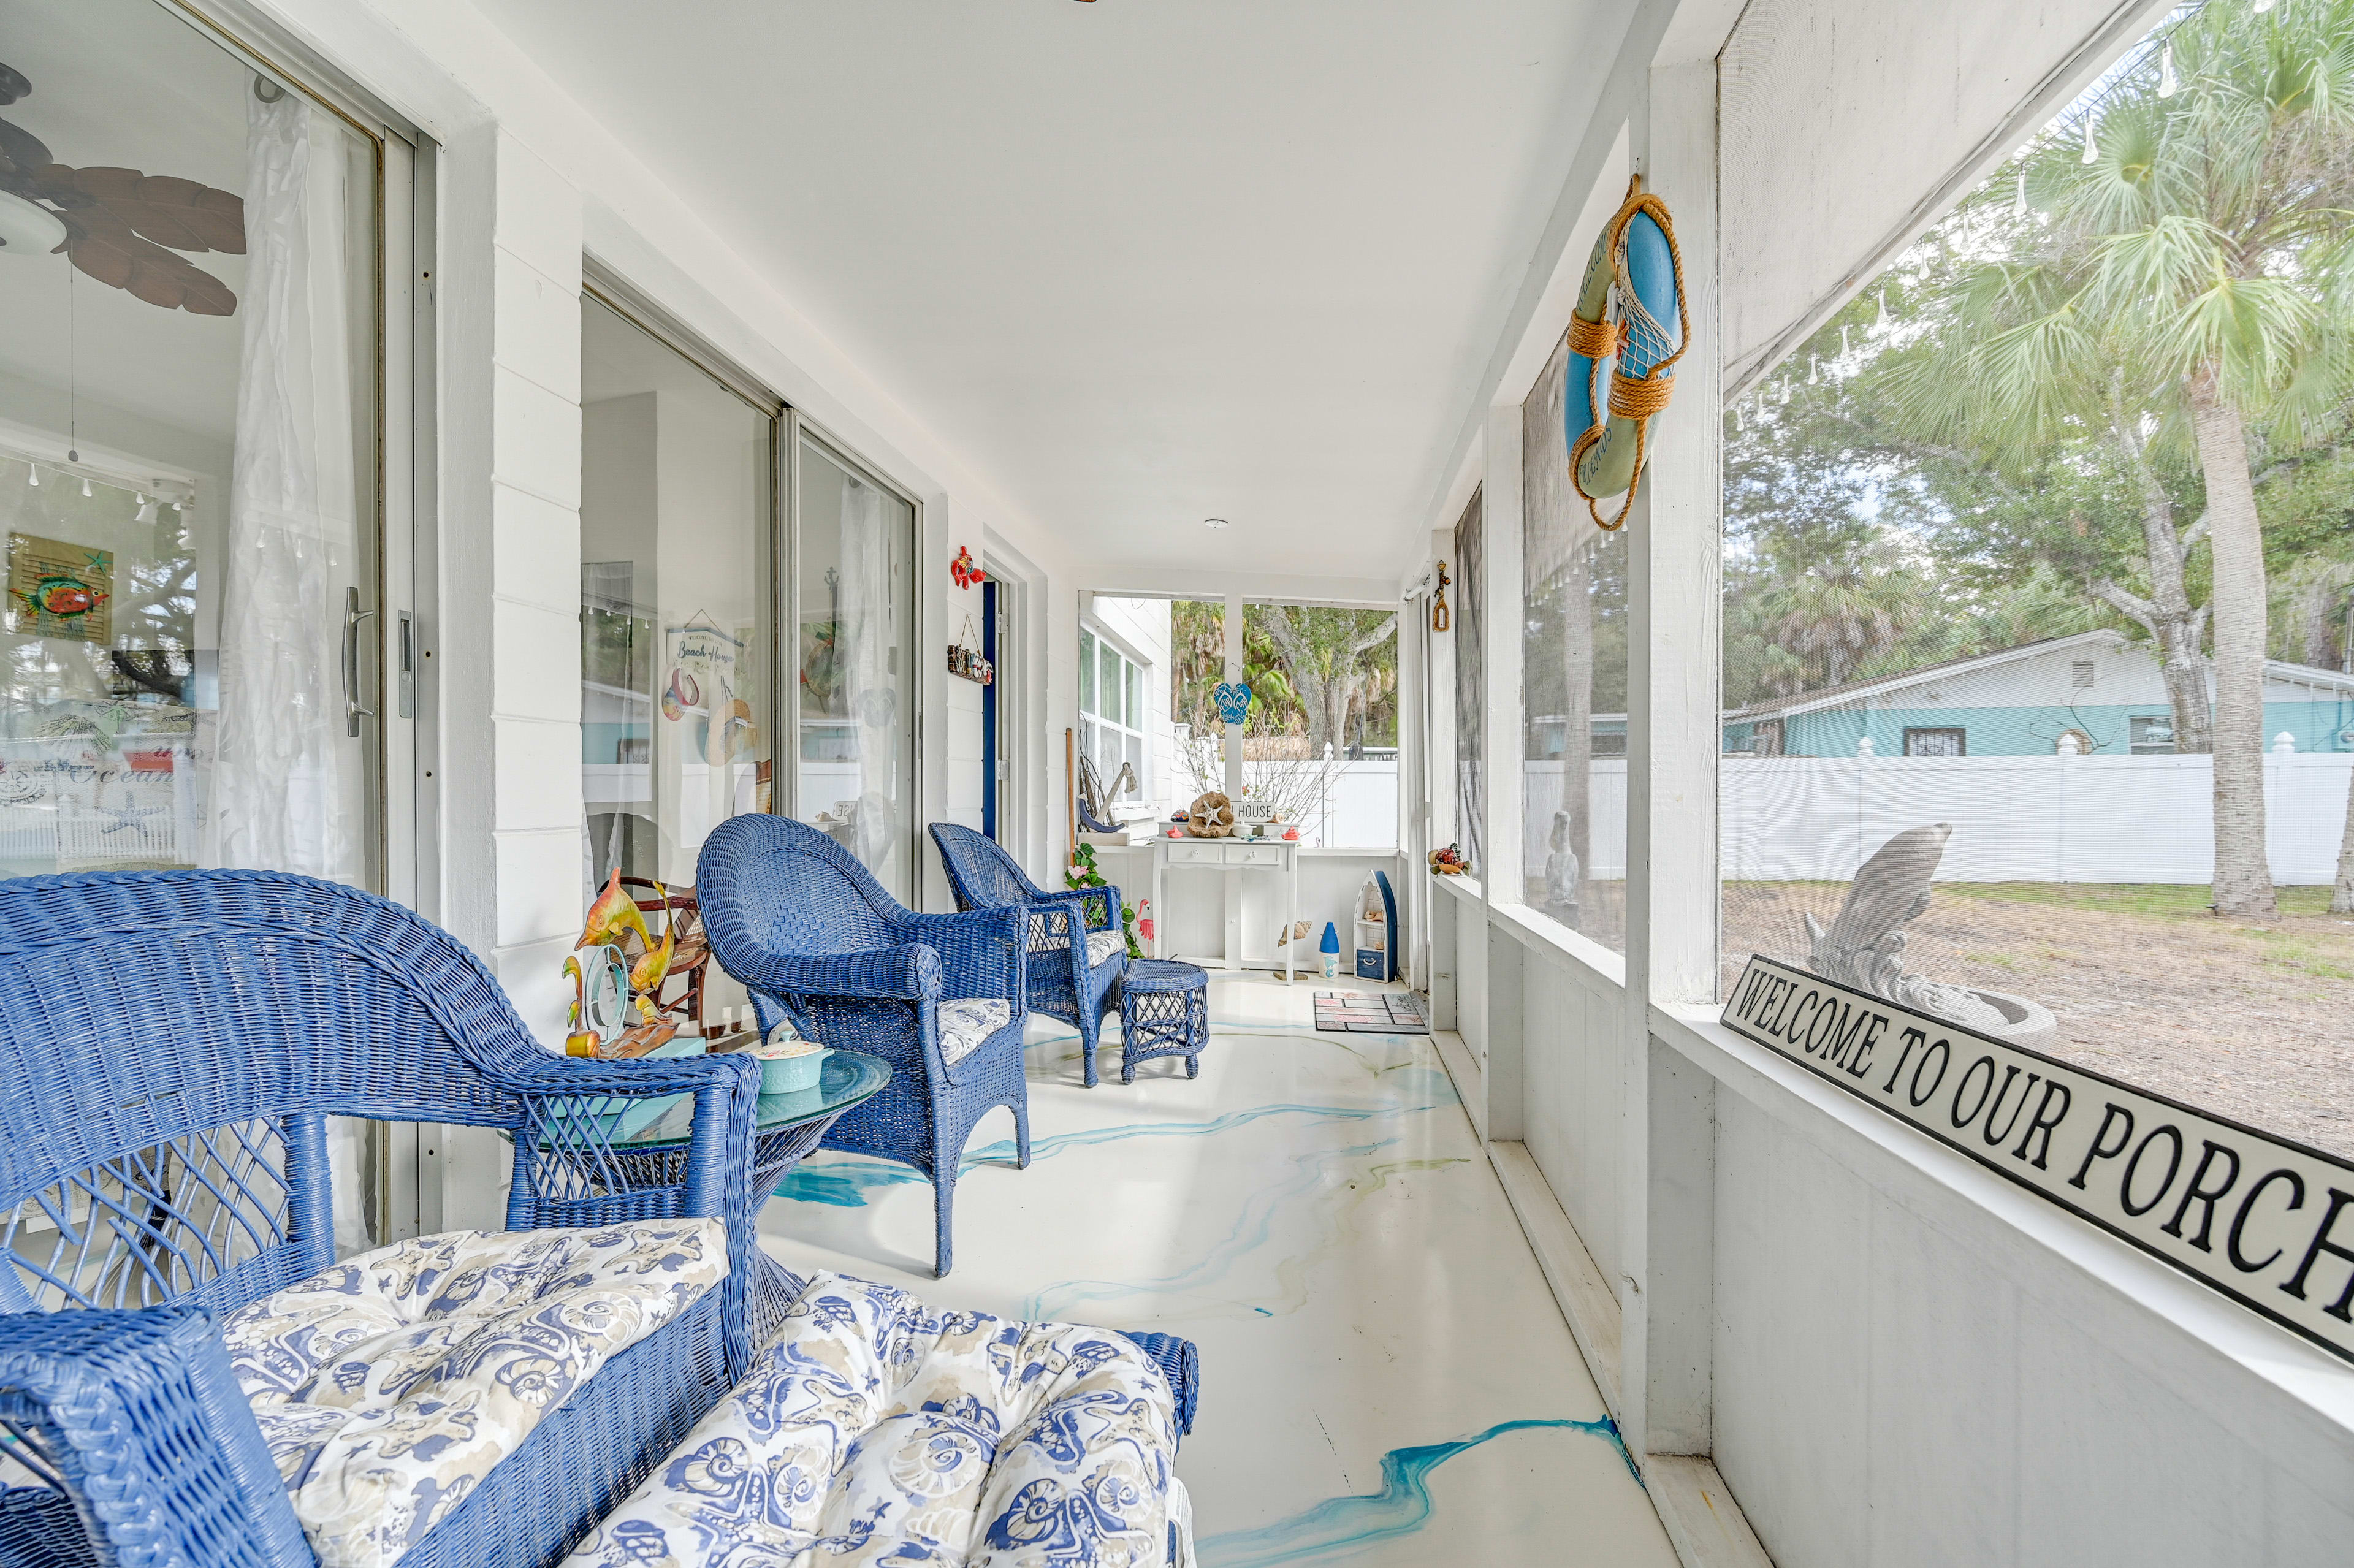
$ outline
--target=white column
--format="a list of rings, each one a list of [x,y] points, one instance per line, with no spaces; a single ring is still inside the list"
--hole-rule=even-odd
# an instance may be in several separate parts
[[[507,132],[487,124],[453,137],[442,151],[439,284],[442,359],[439,611],[425,641],[439,694],[439,777],[422,781],[441,809],[441,923],[487,959],[501,983],[544,1043],[561,1039],[568,991],[559,969],[583,915],[579,716],[578,567],[581,205],[577,190],[548,162]],[[500,1227],[510,1166],[505,1144],[487,1129],[450,1128],[432,1154],[419,1156],[423,1228]]]
[[[1239,969],[1244,957],[1242,873],[1231,869],[1223,873],[1224,955],[1229,967]],[[1222,617],[1225,648],[1224,680],[1231,683],[1245,680],[1245,651],[1244,602],[1240,594],[1227,594]],[[1244,795],[1244,723],[1225,724],[1225,792],[1238,806]]]
[[[1483,508],[1483,743],[1485,863],[1477,868],[1483,896],[1480,938],[1486,944],[1482,1084],[1486,1103],[1483,1130],[1491,1141],[1524,1139],[1524,1085],[1523,948],[1486,913],[1498,906],[1517,907],[1524,903],[1522,810],[1523,789],[1522,640],[1524,620],[1523,421],[1521,403],[1507,401],[1488,409],[1484,443]]]
[[[1708,62],[1654,69],[1634,138],[1638,168],[1671,211],[1683,260],[1691,337],[1677,370],[1674,403],[1650,425],[1651,462],[1629,519],[1629,767],[1626,1072],[1628,1166],[1625,1271],[1633,1277],[1622,1297],[1626,1438],[1638,1454],[1708,1454],[1711,1443],[1713,1187],[1713,1082],[1650,1040],[1648,1003],[1708,1001],[1715,996],[1719,916],[1717,869],[1720,650],[1717,615],[1721,561],[1716,252],[1716,68]]]

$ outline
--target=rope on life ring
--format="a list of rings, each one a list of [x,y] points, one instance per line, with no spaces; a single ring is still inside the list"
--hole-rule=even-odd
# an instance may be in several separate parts
[[[1669,210],[1660,199],[1643,191],[1639,175],[1630,181],[1627,197],[1596,241],[1565,336],[1571,357],[1564,381],[1564,415],[1570,479],[1597,526],[1609,531],[1622,527],[1645,468],[1648,421],[1669,406],[1673,391],[1674,367],[1691,340],[1681,260]],[[1605,520],[1596,503],[1623,491],[1627,499],[1614,518]],[[1598,384],[1604,361],[1612,362],[1606,400]],[[1663,321],[1671,313],[1677,324],[1671,339]]]

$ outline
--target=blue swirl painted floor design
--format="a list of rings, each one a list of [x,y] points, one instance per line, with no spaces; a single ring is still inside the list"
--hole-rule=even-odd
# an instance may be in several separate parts
[[[788,1177],[760,1218],[764,1240],[787,1264],[885,1279],[943,1305],[1186,1334],[1203,1349],[1203,1412],[1178,1465],[1193,1501],[1201,1568],[1345,1563],[1354,1568],[1483,1563],[1611,1563],[1611,1568],[1673,1568],[1674,1558],[1427,1036],[1320,1034],[1309,1016],[1312,987],[1213,977],[1213,1041],[1198,1081],[1155,1063],[1122,1086],[1113,1024],[1100,1087],[1082,1086],[1074,1031],[1035,1022],[1027,1052],[1034,1162],[1018,1171],[1003,1121],[964,1153],[956,1191],[957,1270],[946,1280],[930,1277],[931,1193],[914,1170],[849,1154],[823,1153]]]
[[[1024,1299],[1021,1315],[1029,1319],[1086,1320],[1091,1314],[1079,1309],[1088,1303],[1112,1300],[1125,1296],[1194,1289],[1223,1278],[1242,1256],[1266,1245],[1271,1238],[1277,1213],[1288,1202],[1321,1186],[1331,1166],[1345,1160],[1361,1159],[1395,1144],[1396,1139],[1332,1150],[1310,1151],[1298,1158],[1293,1174],[1253,1192],[1228,1234],[1186,1269],[1156,1278],[1134,1281],[1072,1280],[1054,1285]]]
[[[1433,1097],[1423,1105],[1361,1107],[1280,1104],[1234,1112],[1207,1122],[1129,1124],[1033,1138],[1032,1166],[1066,1150],[1142,1138],[1215,1136],[1269,1116],[1299,1115],[1319,1121],[1352,1121],[1430,1109],[1455,1103],[1450,1088],[1444,1098]],[[864,1205],[869,1192],[896,1185],[924,1182],[927,1179],[910,1167],[861,1157],[841,1157],[795,1168],[774,1191],[775,1197],[851,1207]],[[1017,1150],[1012,1140],[1001,1140],[966,1151],[960,1171],[1014,1160]]]
[[[1298,1514],[1260,1528],[1204,1537],[1196,1543],[1200,1568],[1271,1568],[1277,1564],[1306,1563],[1413,1533],[1424,1528],[1434,1510],[1427,1478],[1447,1459],[1510,1433],[1533,1429],[1566,1429],[1607,1438],[1633,1477],[1635,1472],[1615,1424],[1606,1418],[1592,1421],[1537,1418],[1504,1421],[1465,1439],[1388,1450],[1382,1457],[1383,1488],[1376,1493],[1327,1499]]]

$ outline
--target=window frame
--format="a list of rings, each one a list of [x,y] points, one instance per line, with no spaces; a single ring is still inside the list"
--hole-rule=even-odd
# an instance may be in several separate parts
[[[1902,732],[1902,755],[1907,758],[1921,758],[1967,757],[1967,727],[1957,726],[1906,726]],[[1950,753],[1914,750],[1915,737],[1947,736],[1952,736],[1956,749]]]
[[[1104,774],[1103,762],[1089,742],[1107,729],[1138,744],[1138,754],[1133,762],[1137,781],[1135,790],[1115,799],[1151,803],[1150,784],[1155,751],[1150,728],[1110,717],[1102,713],[1104,687],[1101,662],[1107,652],[1119,661],[1122,715],[1133,718],[1139,707],[1147,706],[1152,662],[1135,656],[1124,642],[1109,634],[1097,620],[1083,619],[1079,630],[1082,672],[1076,695],[1080,751]],[[1101,780],[1108,789],[1112,785],[1119,770],[1115,767]]]

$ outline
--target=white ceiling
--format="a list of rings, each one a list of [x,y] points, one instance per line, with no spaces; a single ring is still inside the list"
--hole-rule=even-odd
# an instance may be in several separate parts
[[[891,5],[730,0],[662,8],[657,27],[636,0],[477,0],[482,9],[589,111],[604,120],[816,324],[1023,510],[1069,541],[1079,558],[1125,564],[1195,562],[1205,546],[1266,571],[1370,574],[1396,567],[1430,520],[1422,514],[1560,187],[1632,0],[902,0]]]

